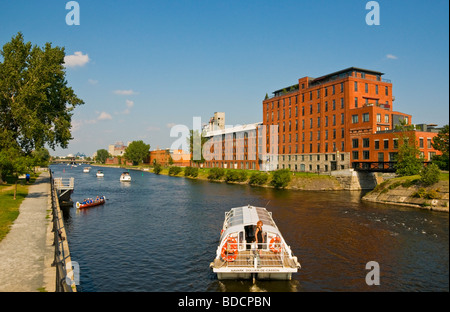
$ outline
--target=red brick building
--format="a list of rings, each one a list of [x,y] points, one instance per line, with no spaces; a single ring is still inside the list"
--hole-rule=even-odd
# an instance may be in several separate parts
[[[299,79],[297,84],[273,92],[273,96],[263,101],[263,122],[266,132],[266,152],[270,155],[278,154],[277,167],[300,171],[326,171],[351,168],[354,161],[392,161],[398,151],[398,141],[399,133],[394,130],[403,120],[410,125],[412,116],[407,114],[393,111],[392,83],[388,80],[382,79],[383,73],[365,69],[352,67],[317,78],[305,77]],[[421,152],[426,160],[438,152],[431,147],[431,140],[438,132],[432,127],[421,125],[423,129],[412,132],[416,138]],[[271,139],[270,125],[278,127],[278,141]]]

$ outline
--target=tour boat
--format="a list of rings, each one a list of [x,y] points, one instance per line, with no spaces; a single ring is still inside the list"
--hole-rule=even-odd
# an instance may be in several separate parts
[[[84,167],[83,170],[84,173],[89,173],[91,168],[92,167]]]
[[[106,199],[105,196],[100,196],[102,197],[97,197],[97,199],[85,199],[82,203],[78,202],[77,201],[76,206],[78,209],[91,207],[100,205],[105,203]]]
[[[120,181],[123,182],[129,182],[131,181],[131,177],[129,173],[130,172],[123,172],[121,176],[120,177]]]
[[[103,171],[99,170],[98,170],[96,174],[97,177],[104,177],[104,175]]]
[[[272,213],[263,208],[248,205],[248,206],[233,208],[228,212],[225,213],[225,219],[220,236],[220,243],[217,249],[215,259],[210,265],[219,280],[232,279],[289,280],[292,278],[292,273],[297,273],[301,266],[291,249],[286,243],[272,217]],[[258,220],[263,222],[262,231],[264,239],[264,243],[256,245],[255,240],[255,232]]]

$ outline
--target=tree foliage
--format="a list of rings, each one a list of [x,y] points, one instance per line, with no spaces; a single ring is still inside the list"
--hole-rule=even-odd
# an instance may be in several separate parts
[[[433,140],[432,144],[433,148],[442,152],[442,155],[438,155],[433,157],[432,161],[442,170],[444,170],[448,171],[449,169],[449,125],[445,125],[440,131],[437,136],[434,137]]]
[[[30,168],[33,164],[33,156],[31,151],[35,150],[38,158],[42,161],[42,149],[46,145],[53,149],[57,146],[66,148],[71,138],[71,120],[74,108],[84,103],[66,83],[64,62],[65,52],[62,47],[52,47],[51,43],[47,43],[41,48],[29,42],[25,43],[22,33],[18,33],[11,41],[5,44],[0,51],[0,184],[5,176],[13,172],[22,173]]]
[[[399,132],[399,150],[397,156],[397,162],[395,166],[396,172],[399,176],[404,176],[417,175],[420,171],[423,166],[423,158],[420,157],[420,153],[414,131],[413,133],[414,126],[408,125],[403,121],[401,121],[399,126],[396,127]]]
[[[110,156],[109,152],[105,149],[99,149],[98,151],[97,149],[96,160],[96,161],[101,163],[103,164],[105,163],[107,158]]]
[[[148,159],[150,146],[149,144],[145,144],[142,140],[138,140],[140,141],[135,141],[131,142],[125,151],[124,157],[128,160],[133,162],[133,166],[143,162]]]
[[[287,169],[281,169],[273,172],[272,175],[271,185],[277,188],[286,188],[291,180],[291,172]]]

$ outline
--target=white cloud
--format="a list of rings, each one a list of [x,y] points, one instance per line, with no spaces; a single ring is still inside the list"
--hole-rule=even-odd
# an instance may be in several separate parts
[[[132,95],[137,94],[136,92],[130,89],[131,90],[114,90],[113,92],[114,94],[123,95]]]
[[[68,55],[64,57],[65,66],[68,67],[74,67],[81,66],[81,67],[87,64],[90,60],[88,54],[84,54],[80,51],[76,51],[73,55]]]
[[[101,112],[99,116],[98,115],[97,120],[111,120],[112,118],[112,117],[109,113],[105,112]]]
[[[90,79],[88,79],[88,83],[92,85],[96,85],[98,82],[98,80]]]
[[[392,54],[387,54],[386,57],[388,59],[393,59],[394,60],[398,59],[398,57]]]
[[[132,108],[134,106],[134,102],[130,100],[127,99],[126,101],[126,105],[128,108]]]

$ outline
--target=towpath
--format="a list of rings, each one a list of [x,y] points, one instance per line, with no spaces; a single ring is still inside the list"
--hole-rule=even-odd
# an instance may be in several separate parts
[[[10,231],[0,243],[0,292],[21,292],[54,291],[55,272],[55,268],[51,267],[53,260],[54,247],[52,247],[51,219],[50,180],[48,172],[43,172],[38,178],[33,185],[30,185],[28,195],[23,201],[19,209],[19,215],[11,227]]]

